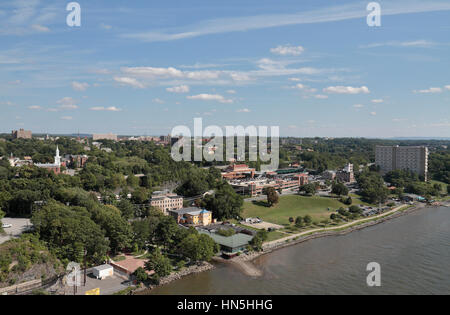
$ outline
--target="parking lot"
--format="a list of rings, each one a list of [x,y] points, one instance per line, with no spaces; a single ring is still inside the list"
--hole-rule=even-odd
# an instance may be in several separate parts
[[[17,218],[3,218],[2,220],[2,224],[10,224],[13,226],[9,228],[4,228],[5,235],[0,235],[0,244],[1,244],[9,240],[13,237],[17,237],[19,236],[24,232],[28,230],[31,226],[30,220],[29,219]]]

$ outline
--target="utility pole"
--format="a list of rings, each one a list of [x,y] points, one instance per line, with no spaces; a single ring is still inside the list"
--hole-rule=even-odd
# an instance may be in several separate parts
[[[84,286],[86,286],[86,282],[87,270],[87,251],[85,247],[84,252]]]

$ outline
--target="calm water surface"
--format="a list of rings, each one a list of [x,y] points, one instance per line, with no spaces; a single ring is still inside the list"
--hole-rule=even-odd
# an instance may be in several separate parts
[[[220,264],[216,269],[199,274],[190,276],[151,291],[150,294],[193,294],[197,295],[210,294],[282,294],[450,294],[450,207],[424,209],[344,236],[320,238],[278,250],[270,254],[259,257],[254,263],[264,272],[263,277],[255,278],[246,276],[231,266]],[[369,262],[378,262],[381,266],[381,287],[371,288],[366,285],[366,267]]]

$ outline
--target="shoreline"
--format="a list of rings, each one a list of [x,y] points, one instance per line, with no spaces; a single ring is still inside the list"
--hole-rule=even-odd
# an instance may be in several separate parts
[[[402,210],[404,207],[391,210],[391,213],[381,214],[379,217],[362,219],[348,223],[348,226],[327,228],[330,230],[319,229],[322,231],[316,231],[317,229],[306,231],[285,237],[278,240],[272,241],[263,246],[263,250],[259,252],[252,252],[248,254],[242,254],[230,260],[227,260],[220,257],[214,257],[212,260],[218,263],[226,263],[239,270],[248,276],[254,277],[258,277],[262,275],[262,271],[254,265],[253,261],[261,256],[269,254],[283,248],[305,242],[314,239],[332,236],[341,236],[372,226],[421,210],[439,207],[450,207],[450,201],[446,200],[439,206],[435,206],[423,204],[417,204]],[[202,265],[196,265],[189,267],[178,273],[173,274],[161,279],[160,285],[154,285],[146,286],[133,290],[132,294],[144,294],[151,291],[155,288],[162,286],[190,275],[217,268],[212,264],[205,261]],[[357,221],[363,221],[360,223]]]
[[[370,219],[370,218],[362,220],[364,221],[368,220],[359,224],[356,222],[346,227],[342,230],[338,227],[333,228],[333,229],[314,232],[315,231],[309,232],[307,231],[284,238],[270,242],[269,246],[263,246],[263,250],[259,252],[253,252],[249,254],[244,254],[235,258],[234,257],[235,263],[243,262],[245,264],[253,264],[253,261],[260,257],[271,253],[283,248],[305,242],[314,239],[332,236],[343,236],[362,229],[383,223],[390,220],[421,210],[430,209],[440,207],[450,207],[450,201],[443,201],[440,206],[425,205],[419,204],[402,210],[402,208],[396,210],[390,214],[385,214],[378,218]],[[250,273],[246,275],[252,276]],[[240,269],[245,271],[245,268]],[[253,268],[257,269],[255,265]],[[304,235],[300,234],[304,233]]]

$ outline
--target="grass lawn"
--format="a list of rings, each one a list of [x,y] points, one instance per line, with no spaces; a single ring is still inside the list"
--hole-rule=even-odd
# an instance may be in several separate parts
[[[316,196],[310,197],[295,195],[290,195],[286,196],[280,196],[278,205],[268,208],[266,201],[248,202],[244,203],[244,209],[242,215],[244,218],[251,217],[258,217],[268,222],[283,225],[289,225],[289,217],[293,217],[294,219],[298,216],[310,215],[313,219],[313,221],[319,221],[330,218],[330,214],[341,207],[348,207],[336,199]],[[329,207],[331,211],[327,211]]]
[[[266,241],[264,242],[267,242],[279,239],[283,237],[289,236],[287,234],[276,231],[270,231],[272,232],[268,232],[268,237]]]

